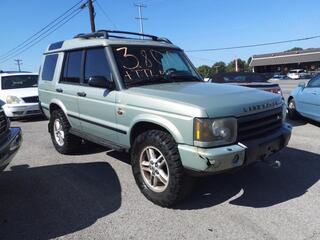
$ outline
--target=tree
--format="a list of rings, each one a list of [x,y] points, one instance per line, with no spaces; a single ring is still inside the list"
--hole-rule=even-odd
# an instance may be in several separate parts
[[[288,50],[284,51],[287,52],[296,51],[300,51],[304,49],[300,47],[295,47],[293,48],[292,48]]]
[[[226,66],[225,62],[221,61],[214,63],[211,68],[211,71],[213,74],[221,72],[225,72],[226,70]]]
[[[246,61],[239,58],[237,59],[238,65],[238,71],[241,72],[245,72],[250,70],[250,68],[247,62]],[[234,60],[230,62],[229,63],[226,67],[226,71],[229,72],[235,72],[236,70],[235,61],[237,60]]]
[[[197,68],[198,72],[202,75],[203,78],[209,78],[211,74],[211,68],[207,65],[202,65]]]

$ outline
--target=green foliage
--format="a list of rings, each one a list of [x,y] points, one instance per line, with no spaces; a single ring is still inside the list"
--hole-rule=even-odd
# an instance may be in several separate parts
[[[197,68],[198,72],[205,78],[209,78],[214,74],[222,72],[235,72],[235,59],[227,64],[225,62],[221,61],[214,63],[211,68],[207,65],[202,65]],[[253,70],[252,69],[249,65],[251,61],[251,56],[247,61],[240,59],[238,59],[238,66],[239,72],[250,72]]]
[[[214,63],[211,68],[211,71],[213,74],[221,72],[225,72],[226,70],[226,65],[223,61],[219,61],[219,62]]]
[[[197,68],[198,72],[202,75],[203,78],[209,78],[211,74],[211,68],[209,66],[205,65],[202,65]]]

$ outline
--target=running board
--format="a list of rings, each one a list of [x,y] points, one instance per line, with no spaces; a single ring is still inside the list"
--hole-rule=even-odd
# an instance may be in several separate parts
[[[117,151],[121,151],[128,150],[129,148],[123,145],[120,145],[113,142],[96,136],[86,133],[84,133],[80,131],[73,128],[72,128],[68,131],[72,134],[83,139],[103,146]]]

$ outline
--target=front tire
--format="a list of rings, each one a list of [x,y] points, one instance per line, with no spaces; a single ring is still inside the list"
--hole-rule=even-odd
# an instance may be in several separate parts
[[[158,205],[165,207],[169,207],[177,203],[185,198],[191,192],[194,185],[194,179],[185,173],[178,150],[177,145],[172,137],[169,133],[159,130],[150,130],[139,135],[134,141],[131,152],[131,156],[133,175],[138,186],[147,199]]]
[[[83,140],[69,133],[71,126],[63,111],[61,110],[55,110],[51,113],[50,122],[50,132],[52,141],[55,148],[59,153],[64,154],[69,154],[74,153],[81,142]]]

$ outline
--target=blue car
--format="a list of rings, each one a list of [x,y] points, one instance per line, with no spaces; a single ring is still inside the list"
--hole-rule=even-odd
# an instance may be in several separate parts
[[[288,100],[288,117],[291,119],[296,119],[301,116],[320,122],[320,73],[310,80],[307,84],[301,82],[298,87],[293,90]]]

